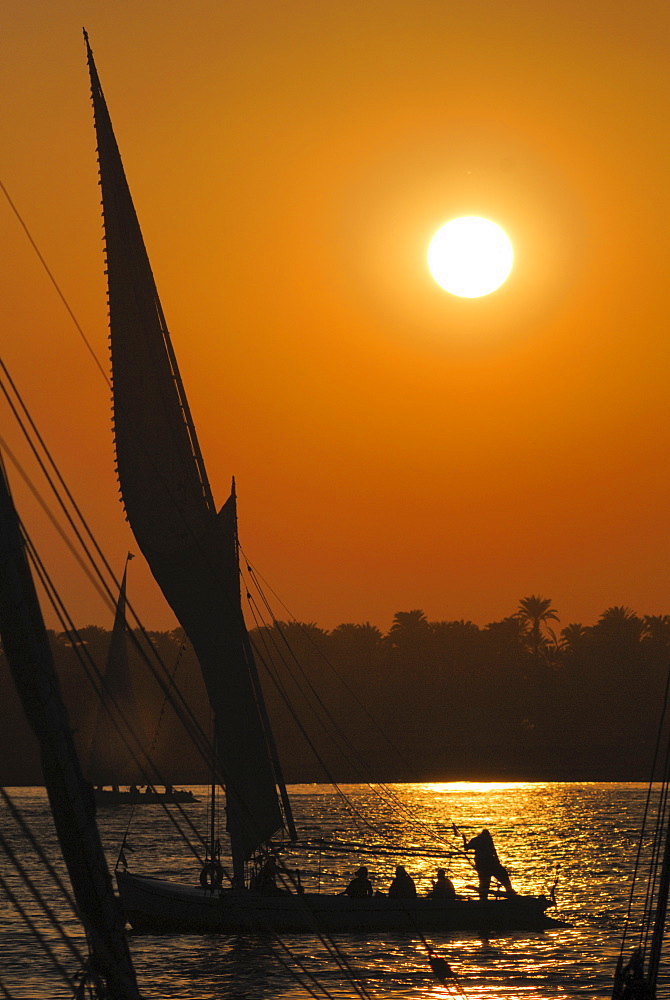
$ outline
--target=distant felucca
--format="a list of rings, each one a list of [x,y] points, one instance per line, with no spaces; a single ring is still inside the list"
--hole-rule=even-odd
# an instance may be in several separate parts
[[[199,661],[214,716],[215,736],[214,770],[226,793],[227,828],[232,859],[230,887],[222,887],[223,871],[212,824],[209,860],[201,872],[201,884],[180,884],[118,871],[117,881],[128,919],[136,930],[238,931],[252,929],[279,931],[422,929],[539,928],[553,924],[544,914],[552,902],[544,896],[514,896],[492,899],[397,899],[381,896],[354,899],[344,894],[294,892],[269,895],[250,887],[250,869],[259,855],[274,856],[273,838],[282,830],[297,838],[241,606],[235,489],[219,511],[215,507],[199,444],[92,53],[86,36],[97,141],[105,229],[114,398],[114,424],[118,475],[127,517],[139,547],[163,593],[192,644]]]
[[[132,734],[140,744],[146,744],[146,737],[134,688],[129,656],[126,610],[126,595],[128,563],[133,557],[129,552],[126,560],[116,605],[114,622],[104,670],[101,701],[98,708],[87,766],[87,776],[94,786],[95,801],[99,805],[143,805],[174,802],[187,803],[196,801],[192,791],[166,786],[162,792],[147,782],[141,762],[134,753],[128,737]],[[119,788],[121,781],[129,784],[128,788]]]

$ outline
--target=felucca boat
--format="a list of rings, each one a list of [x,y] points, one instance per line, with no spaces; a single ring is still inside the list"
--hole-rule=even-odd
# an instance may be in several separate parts
[[[383,896],[355,900],[346,895],[300,892],[269,896],[249,887],[258,859],[275,851],[274,842],[280,832],[295,841],[297,836],[241,606],[235,488],[220,509],[215,506],[199,444],[89,42],[86,38],[97,142],[106,244],[116,458],[122,499],[134,537],[164,595],[193,646],[201,668],[214,718],[214,772],[226,795],[226,824],[233,872],[224,877],[213,829],[207,862],[189,885],[119,870],[118,887],[128,920],[136,930],[225,931],[343,931],[543,928],[552,924],[545,912],[552,903],[546,896],[519,896],[490,899],[393,899]]]

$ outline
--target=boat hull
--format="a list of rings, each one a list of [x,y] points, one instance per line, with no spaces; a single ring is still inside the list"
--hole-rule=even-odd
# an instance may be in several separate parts
[[[559,924],[544,913],[552,902],[544,896],[519,896],[509,899],[493,899],[485,902],[475,899],[443,900],[423,898],[399,900],[381,896],[365,899],[351,899],[344,895],[306,893],[299,895],[268,897],[246,890],[220,889],[211,890],[117,871],[117,882],[126,918],[135,932],[190,932],[194,933],[287,932],[293,933],[325,931],[351,933],[385,931],[488,931],[541,930]]]

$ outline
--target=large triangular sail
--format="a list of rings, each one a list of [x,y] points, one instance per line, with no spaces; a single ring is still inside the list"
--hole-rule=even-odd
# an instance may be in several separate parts
[[[0,636],[16,687],[30,725],[39,741],[42,770],[58,838],[70,878],[79,913],[87,934],[91,963],[90,973],[96,985],[95,995],[106,1000],[140,1000],[135,975],[125,937],[124,920],[115,896],[95,820],[95,807],[91,789],[83,776],[60,690],[46,631],[27,560],[19,522],[3,472],[0,466]]]
[[[216,756],[226,789],[229,829],[234,856],[248,858],[257,847],[274,835],[283,825],[276,787],[276,779],[258,701],[261,692],[254,683],[254,668],[241,608],[235,497],[233,492],[220,511],[216,512],[188,405],[90,46],[86,37],[97,141],[106,243],[117,466],[125,510],[137,542],[165,596],[189,638],[199,660],[215,718]]]

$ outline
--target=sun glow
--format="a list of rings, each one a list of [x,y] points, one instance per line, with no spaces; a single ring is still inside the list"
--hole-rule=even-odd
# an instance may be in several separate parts
[[[451,781],[453,782],[424,783],[420,786],[423,791],[437,793],[451,793],[460,792],[472,794],[487,794],[506,791],[540,787],[542,783],[536,782],[487,782],[465,781]]]
[[[509,275],[513,262],[513,250],[511,242],[500,227],[489,220],[474,216],[466,216],[449,221],[435,233],[428,250],[428,266],[435,281],[449,293],[462,297],[473,298],[487,295],[499,287]]]

